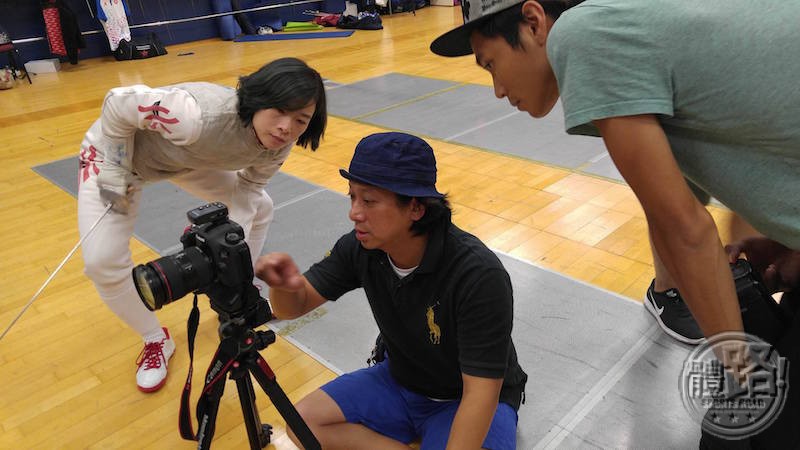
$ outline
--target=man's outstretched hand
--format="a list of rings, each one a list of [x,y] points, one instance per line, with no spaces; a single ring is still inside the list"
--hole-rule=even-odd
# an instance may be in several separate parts
[[[255,270],[256,276],[267,283],[272,288],[292,292],[298,291],[304,288],[304,282],[298,267],[293,260],[288,254],[275,252],[262,256],[256,261]]]

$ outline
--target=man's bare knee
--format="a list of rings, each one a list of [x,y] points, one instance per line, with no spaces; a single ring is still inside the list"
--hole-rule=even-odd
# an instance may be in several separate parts
[[[329,395],[320,389],[318,389],[300,400],[294,407],[313,434],[314,433],[318,440],[324,440],[321,435],[321,428],[328,425],[346,422],[346,418],[337,404]],[[295,444],[302,448],[295,432],[289,427],[287,431],[290,438]]]
[[[318,389],[299,401],[295,406],[298,412],[307,424],[326,425],[346,422],[346,418],[336,402],[326,393],[322,389]]]

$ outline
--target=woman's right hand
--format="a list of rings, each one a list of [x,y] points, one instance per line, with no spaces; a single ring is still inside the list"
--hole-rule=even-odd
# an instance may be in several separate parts
[[[129,182],[132,176],[131,172],[124,168],[110,163],[98,163],[97,183],[101,197],[106,203],[112,205],[112,210],[121,214],[127,214],[133,199],[133,193],[135,189]]]
[[[133,137],[125,139],[115,139],[102,135],[97,137],[94,146],[98,148],[103,156],[101,160],[97,162],[97,183],[101,197],[107,204],[111,204],[114,211],[121,214],[127,214],[133,199],[133,193],[135,189],[133,185],[134,175],[127,167],[129,163],[128,151],[133,149]]]

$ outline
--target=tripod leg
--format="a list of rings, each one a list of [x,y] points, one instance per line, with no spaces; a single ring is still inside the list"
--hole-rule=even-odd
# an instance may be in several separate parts
[[[200,426],[197,433],[198,449],[202,450],[206,450],[210,449],[210,445],[215,431],[215,426],[219,405],[224,389],[224,375],[221,380],[212,386],[210,392],[206,394],[202,394],[197,405],[197,415]]]
[[[271,426],[267,425],[262,425],[255,403],[255,394],[249,372],[240,367],[235,369],[237,373],[231,375],[236,382],[238,393],[251,449],[256,450],[267,446],[270,442]]]
[[[253,352],[253,356],[247,359],[248,368],[256,380],[269,397],[274,406],[285,420],[287,425],[295,434],[305,450],[321,450],[321,446],[318,441],[277,382],[274,373],[266,362],[257,352]]]

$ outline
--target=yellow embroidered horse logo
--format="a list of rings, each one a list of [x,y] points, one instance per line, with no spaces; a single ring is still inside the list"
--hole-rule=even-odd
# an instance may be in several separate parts
[[[441,335],[440,327],[435,323],[434,311],[432,306],[429,306],[426,312],[428,328],[429,328],[429,338],[432,344],[439,344]]]

